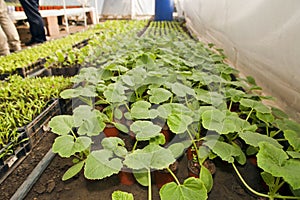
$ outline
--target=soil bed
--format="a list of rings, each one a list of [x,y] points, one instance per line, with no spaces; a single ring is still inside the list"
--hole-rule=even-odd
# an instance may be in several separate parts
[[[43,174],[30,191],[25,199],[30,200],[36,199],[41,200],[51,200],[56,199],[67,200],[71,199],[78,200],[111,199],[112,192],[116,190],[131,192],[136,200],[143,200],[147,199],[147,188],[143,187],[138,184],[134,184],[130,186],[120,184],[118,176],[113,174],[113,176],[100,181],[93,181],[85,179],[82,172],[78,175],[70,180],[63,182],[61,178],[66,170],[72,165],[71,159],[64,159],[56,155],[55,157]],[[1,185],[0,200],[8,200],[20,186],[38,163],[51,147],[55,137],[55,135],[51,133],[47,133],[45,136],[21,164]],[[209,200],[218,200],[221,198],[231,200],[254,200],[258,198],[251,195],[244,190],[237,178],[231,166],[217,159],[214,160],[217,169],[214,175],[214,185],[212,190],[209,194]],[[253,188],[258,187],[257,179],[257,172],[252,165],[246,165],[246,167],[240,168],[242,174],[247,174],[254,180],[251,180]],[[187,177],[188,173],[186,155],[179,162],[177,174],[178,177],[181,182]],[[159,200],[159,191],[155,184],[153,184],[153,200]]]
[[[58,156],[57,155],[29,193],[25,199],[29,200],[36,199],[51,200],[56,199],[67,200],[71,199],[78,200],[111,199],[112,191],[119,190],[133,193],[135,200],[143,200],[147,199],[147,187],[143,187],[137,184],[134,184],[130,186],[120,184],[118,176],[113,174],[113,176],[100,181],[93,181],[85,179],[82,172],[74,178],[64,182],[60,180],[66,170],[72,165],[71,159],[63,159]],[[209,195],[209,200],[218,200],[221,198],[231,200],[254,200],[258,198],[252,196],[243,189],[233,171],[232,167],[225,163],[217,160],[216,165],[217,170],[214,176],[214,185],[212,190]],[[184,157],[180,160],[177,175],[181,183],[188,174],[186,157]],[[153,200],[159,200],[159,191],[155,184],[153,184]],[[252,172],[256,172],[248,166],[244,171]],[[255,180],[256,175],[252,175]]]
[[[45,135],[40,141],[32,150],[27,156],[21,164],[2,182],[0,186],[1,190],[0,197],[1,200],[11,199],[10,198],[26,179],[27,177],[35,167],[49,150],[50,149],[55,138],[55,135],[52,133],[45,133]]]

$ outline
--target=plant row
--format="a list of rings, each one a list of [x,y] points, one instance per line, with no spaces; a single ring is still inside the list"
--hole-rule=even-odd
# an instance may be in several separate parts
[[[0,148],[4,147],[7,144],[12,141],[15,141],[18,136],[17,129],[18,127],[22,127],[26,125],[32,121],[38,114],[40,114],[47,104],[52,98],[58,98],[61,91],[69,87],[70,87],[70,80],[62,77],[29,78],[24,79],[19,76],[13,75],[15,76],[11,76],[9,80],[1,83],[0,91],[0,108],[1,112],[0,119]]]
[[[45,65],[47,67],[59,67],[57,68],[65,67],[69,67],[78,64],[84,67],[92,65],[100,65],[114,59],[114,53],[118,51],[122,51],[123,45],[118,41],[124,39],[124,37],[131,37],[137,35],[140,30],[146,25],[146,21],[130,21],[120,20],[116,21],[112,20],[113,21],[106,21],[103,25],[103,31],[97,34],[90,38],[87,45],[79,49],[69,48],[62,49],[55,51],[55,53],[49,56]]]
[[[74,157],[74,165],[63,175],[63,180],[70,179],[82,170],[87,179],[102,179],[125,170],[132,172],[137,182],[148,187],[148,198],[152,199],[151,176],[152,171],[167,169],[176,181],[164,185],[160,190],[160,199],[206,199],[213,186],[212,170],[207,167],[207,162],[219,157],[224,161],[230,163],[245,186],[256,195],[269,198],[295,198],[280,195],[279,190],[285,183],[289,186],[294,196],[298,196],[300,173],[296,170],[300,168],[300,152],[299,139],[300,125],[290,119],[280,110],[263,104],[262,100],[270,97],[261,96],[258,92],[261,88],[256,85],[255,81],[251,76],[244,79],[237,78],[238,72],[224,62],[224,55],[216,53],[199,42],[188,38],[176,22],[154,22],[149,25],[155,28],[155,32],[149,29],[141,38],[132,35],[119,38],[117,44],[111,43],[115,54],[103,63],[91,55],[85,58],[91,67],[82,69],[79,75],[71,79],[75,83],[80,84],[78,88],[64,90],[61,94],[61,98],[80,98],[85,104],[74,109],[72,115],[55,116],[49,123],[53,132],[59,135],[53,145],[53,151],[63,157]],[[236,164],[244,165],[248,156],[256,156],[258,166],[262,171],[261,176],[269,188],[267,193],[259,193],[250,188],[236,168]],[[198,176],[187,178],[182,184],[169,167],[189,148],[193,149],[192,159],[193,165],[198,166]],[[124,141],[118,137],[106,137],[99,143],[94,143],[92,138],[102,135],[108,124],[113,125],[123,134],[131,135],[132,147],[125,146]],[[174,136],[173,140],[166,142],[166,136],[162,133],[166,128]],[[95,53],[99,49],[95,46]],[[162,37],[157,37],[157,32]]]
[[[19,52],[14,53],[0,58],[0,74],[9,73],[14,73],[17,68],[24,68],[28,67],[41,59],[46,58],[54,52],[61,49],[65,49],[72,48],[72,46],[76,45],[81,42],[106,29],[107,28],[105,24],[98,24],[88,30],[69,35],[63,38],[58,39],[49,41],[40,45],[25,49]]]

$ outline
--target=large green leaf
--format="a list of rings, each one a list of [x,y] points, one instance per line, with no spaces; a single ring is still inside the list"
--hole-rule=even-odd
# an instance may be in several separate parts
[[[102,179],[106,177],[108,177],[114,174],[116,174],[120,171],[122,167],[122,163],[121,159],[117,158],[114,158],[113,155],[112,151],[106,150],[107,149],[103,149],[98,151],[94,151],[90,154],[89,155],[86,160],[86,166],[85,164],[84,174],[86,178],[94,180],[95,179]]]
[[[81,95],[81,91],[82,87],[80,87],[76,89],[67,89],[61,92],[60,94],[61,98],[66,99],[78,97]]]
[[[173,94],[169,91],[163,88],[150,88],[152,89],[148,91],[149,96],[150,94],[149,100],[150,102],[155,104],[159,104],[168,100],[172,95]]]
[[[130,130],[134,132],[136,134],[136,138],[138,141],[149,140],[154,137],[155,137],[159,135],[162,128],[159,126],[154,124],[150,121],[136,121],[130,126]]]
[[[176,158],[178,158],[184,153],[185,147],[183,143],[173,143],[175,144],[171,144],[168,148],[172,153],[174,158],[178,159]]]
[[[208,198],[207,193],[207,191],[203,182],[199,179],[197,179],[193,177],[186,179],[183,184],[184,185],[178,185],[174,182],[168,183],[163,186],[160,191],[160,194],[161,200],[169,200],[173,199],[188,200],[204,200]]]
[[[148,110],[151,108],[151,103],[144,101],[138,101],[134,103],[133,104],[131,110],[131,117],[137,119],[152,119],[158,116],[158,111],[153,109],[152,110]]]
[[[243,92],[243,91],[232,88],[229,88],[229,89],[225,91],[225,96],[229,98],[230,98],[230,100],[234,102],[238,102],[242,99],[245,94],[245,92]]]
[[[258,143],[264,141],[269,143],[272,144],[278,148],[284,148],[277,142],[278,141],[274,139],[265,135],[255,132],[250,131],[247,131],[239,133],[239,135],[246,143],[255,147],[258,147]]]
[[[159,170],[167,168],[169,165],[175,162],[175,158],[173,156],[171,151],[162,147],[158,145],[149,145],[144,148],[145,149],[140,149],[136,150],[132,153],[127,155],[123,163],[130,168],[137,170],[144,169],[157,169]]]
[[[263,171],[265,172],[261,172],[261,176],[266,184],[270,187],[268,188],[273,188],[275,185],[275,180],[274,175],[273,177],[270,173]]]
[[[178,82],[175,83],[171,85],[172,91],[175,94],[180,97],[185,97],[187,95],[191,95],[195,97],[196,96],[195,92],[192,88],[182,84]]]
[[[72,136],[68,135],[62,135],[64,136],[57,137],[54,142],[53,145],[52,149],[54,153],[58,153],[61,157],[69,157],[77,152],[80,152],[85,150],[91,145],[92,141],[89,137],[78,137],[74,142],[74,138]]]
[[[74,123],[76,127],[78,127],[88,118],[92,115],[92,107],[87,105],[81,105],[79,106],[73,110]]]
[[[282,149],[278,148],[273,145],[266,142],[260,142],[259,145],[260,150],[257,155],[257,161],[258,165],[260,168],[276,177],[283,177],[284,180],[291,185],[294,190],[295,188],[295,190],[300,188],[300,161],[296,159],[287,159],[289,158],[287,154]]]
[[[79,125],[78,134],[92,136],[100,134],[100,132],[104,130],[106,124],[102,120],[100,112],[97,110],[91,110],[93,109],[89,106],[85,105],[81,105],[74,110],[73,114],[75,125],[76,126],[78,127]]]
[[[212,137],[206,136],[205,139],[206,141],[203,143],[207,146],[216,154],[223,160],[228,162],[230,163],[234,162],[234,157],[240,156],[241,152],[239,151],[233,146],[227,143],[216,140],[217,139],[216,137]]]
[[[256,114],[257,118],[261,120],[266,123],[272,123],[274,120],[274,116],[270,113],[263,113],[257,112]]]
[[[213,105],[217,107],[223,103],[225,102],[225,100],[224,96],[219,93],[205,90],[203,89],[198,89],[196,90],[197,96],[197,100],[201,101],[205,103]]]
[[[188,115],[182,114],[170,114],[167,119],[167,123],[169,127],[172,132],[177,134],[184,133],[187,129],[189,125],[193,122],[193,118]]]
[[[257,155],[257,160],[258,166],[264,170],[265,171],[272,174],[274,176],[280,177],[281,175],[282,165],[283,167],[285,163],[288,158],[287,154],[280,148],[266,142],[259,142],[258,146],[259,146],[260,149]]]
[[[297,159],[290,159],[285,163],[284,168],[281,173],[284,180],[291,185],[291,187],[295,190],[300,189],[300,161]]]
[[[119,123],[117,123],[113,122],[113,124],[116,128],[124,133],[128,133],[129,131],[126,125]]]
[[[290,151],[286,151],[288,155],[292,157],[292,158],[299,159],[300,159],[300,152]]]
[[[189,108],[182,104],[178,103],[164,103],[164,104],[158,107],[157,110],[159,112],[159,116],[165,119],[167,119],[168,115],[173,114],[182,114],[191,116],[193,115],[193,111],[189,109]]]
[[[241,105],[245,107],[252,108],[258,112],[263,113],[271,113],[271,109],[263,104],[261,101],[257,101],[250,99],[242,99],[240,102]]]
[[[105,137],[101,142],[103,148],[114,152],[117,156],[121,157],[125,157],[127,154],[128,153],[126,147],[125,149],[125,144],[123,140],[117,137]]]
[[[137,182],[143,186],[148,186],[149,184],[148,175],[148,171],[142,170],[133,170],[133,174]]]
[[[94,136],[99,135],[101,131],[103,131],[106,125],[103,121],[98,119],[99,118],[91,117],[89,118],[87,118],[84,122],[79,128],[78,130],[78,134],[83,135]]]
[[[206,188],[208,194],[210,192],[213,186],[213,178],[211,173],[206,167],[202,166],[200,169],[200,176],[199,174],[200,181],[201,179],[204,184]]]
[[[280,129],[284,131],[287,130],[292,130],[296,132],[300,132],[300,124],[294,121],[288,119],[284,119],[282,120],[276,120],[275,123],[278,127]]]
[[[73,116],[67,115],[59,115],[54,117],[50,120],[49,125],[52,131],[53,132],[59,135],[67,135],[71,131],[74,126],[74,120]]]
[[[112,194],[112,200],[134,200],[133,194],[121,191],[114,191]]]
[[[232,133],[236,132],[237,127],[236,127],[234,119],[231,117],[227,117],[225,111],[223,112],[217,109],[211,109],[213,110],[208,110],[203,112],[202,115],[202,123],[203,127],[209,130],[213,130],[221,134],[225,134]]]
[[[80,172],[83,167],[85,162],[83,161],[81,161],[77,163],[68,169],[64,174],[62,178],[63,181],[67,180],[73,177]]]
[[[90,85],[85,87],[80,86],[76,88],[72,89],[67,89],[62,92],[61,92],[60,96],[65,99],[72,98],[81,97],[79,96],[90,97],[96,97],[97,95],[95,86]]]
[[[284,132],[284,136],[288,141],[290,144],[294,149],[295,150],[299,152],[300,150],[300,132],[296,132],[292,130],[285,130]]]
[[[117,103],[122,102],[128,99],[127,98],[125,95],[125,91],[127,88],[121,84],[119,83],[112,83],[108,85],[107,89],[103,93],[107,101],[111,102],[112,103]]]

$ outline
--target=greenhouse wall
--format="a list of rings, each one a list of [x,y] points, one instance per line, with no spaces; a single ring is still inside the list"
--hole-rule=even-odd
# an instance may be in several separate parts
[[[223,48],[231,63],[239,69],[243,74],[252,76],[256,78],[258,84],[264,88],[264,92],[276,97],[281,107],[287,111],[293,117],[299,120],[300,112],[300,80],[298,76],[300,73],[300,37],[300,0],[294,0],[287,1],[283,0],[254,0],[250,1],[242,0],[180,0],[180,4],[183,8],[188,25],[200,37],[208,42],[215,43],[218,48]]]

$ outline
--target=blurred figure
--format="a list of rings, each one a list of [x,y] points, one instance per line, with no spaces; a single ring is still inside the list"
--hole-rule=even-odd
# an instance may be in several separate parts
[[[21,50],[21,44],[18,32],[14,24],[10,18],[7,12],[7,7],[4,1],[5,0],[0,0],[0,55],[7,55],[11,52],[13,52]]]
[[[19,0],[23,8],[30,26],[31,40],[24,45],[28,46],[36,44],[45,42],[46,40],[45,32],[44,27],[44,22],[39,12],[39,0]]]

